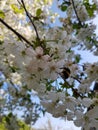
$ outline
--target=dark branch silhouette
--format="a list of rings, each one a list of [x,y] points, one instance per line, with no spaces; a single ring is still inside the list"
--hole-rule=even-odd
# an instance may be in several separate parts
[[[75,8],[74,0],[72,0],[72,5],[75,13],[80,26],[83,27],[83,26],[79,17],[77,13],[76,6]]]
[[[78,92],[77,89],[73,88],[65,79],[64,82],[67,86],[69,86],[70,89],[71,87],[73,94],[77,97],[85,98],[84,97],[86,96],[80,95],[82,94]]]
[[[26,8],[25,4],[23,0],[21,0],[21,2],[25,11],[25,12],[31,23],[34,28],[34,29],[36,33],[37,39],[38,40],[40,41],[40,40],[37,29],[34,23],[29,14],[29,13]]]
[[[17,35],[20,40],[23,41],[24,41],[28,44],[33,47],[33,45],[24,37],[18,32],[9,25],[2,19],[0,17],[0,22],[4,25],[16,35]]]
[[[80,83],[82,82],[76,77],[72,76],[70,77],[74,79]]]

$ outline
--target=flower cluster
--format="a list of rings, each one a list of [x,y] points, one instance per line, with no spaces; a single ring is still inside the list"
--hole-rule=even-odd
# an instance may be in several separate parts
[[[98,63],[85,63],[81,65],[81,56],[75,54],[72,47],[78,47],[83,48],[94,51],[97,50],[98,44],[97,46],[98,41],[97,37],[95,33],[96,26],[91,22],[96,15],[96,13],[98,10],[98,2],[94,0],[91,2],[84,0],[72,0],[68,1],[66,0],[60,3],[58,9],[60,9],[66,14],[63,18],[59,16],[61,26],[55,26],[52,22],[52,17],[55,21],[58,16],[49,9],[51,9],[52,1],[44,0],[41,1],[37,0],[1,0],[0,3],[0,70],[4,75],[4,80],[0,80],[0,104],[2,101],[2,110],[1,111],[4,115],[4,109],[10,111],[16,109],[22,109],[25,107],[24,113],[25,113],[24,119],[27,124],[29,124],[33,121],[34,123],[40,111],[47,111],[51,113],[57,117],[67,117],[67,119],[75,121],[76,124],[86,129],[97,128],[97,114],[96,114],[98,107],[98,98],[94,91],[91,90],[91,86],[92,82],[97,81],[98,69]],[[35,103],[32,96],[37,98],[40,103]],[[0,79],[2,76],[0,74]]]

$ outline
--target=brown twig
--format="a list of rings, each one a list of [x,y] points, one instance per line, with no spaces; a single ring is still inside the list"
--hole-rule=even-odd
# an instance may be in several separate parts
[[[18,32],[10,26],[2,19],[0,17],[0,22],[4,25],[16,35],[17,35],[20,40],[22,41],[22,40],[29,44],[29,45],[33,47],[33,45],[24,37]]]
[[[72,1],[72,5],[75,13],[78,21],[81,27],[83,27],[83,26],[79,17],[77,13],[76,8],[74,2],[74,0],[70,0]]]
[[[26,8],[25,4],[23,0],[21,0],[21,2],[25,11],[25,12],[31,23],[34,28],[34,29],[36,33],[37,39],[38,40],[40,41],[40,40],[37,29],[34,23],[29,14],[29,13]]]
[[[64,80],[66,85],[70,88],[71,88],[74,94],[79,97],[84,98],[84,96],[80,94],[77,90],[78,89],[73,88],[66,80]]]
[[[34,16],[29,12],[28,12],[31,19],[32,17],[34,21],[38,21],[42,24],[45,24],[41,21],[40,21],[39,17],[35,16]],[[23,7],[22,3],[18,0],[16,1],[20,4],[19,5]],[[34,22],[33,21],[33,23],[34,23]]]
[[[83,98],[86,96],[82,96],[77,90],[78,89],[72,88],[73,93],[77,98],[77,96]]]
[[[72,78],[79,82],[80,83],[82,82],[77,78],[73,76],[70,77]]]

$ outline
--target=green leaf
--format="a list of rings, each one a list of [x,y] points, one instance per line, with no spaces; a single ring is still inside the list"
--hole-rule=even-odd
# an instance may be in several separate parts
[[[0,18],[4,18],[3,19],[5,18],[5,14],[1,9],[0,12]]]
[[[38,17],[41,15],[42,11],[40,8],[38,10],[37,8],[36,15]]]
[[[66,11],[67,10],[67,6],[66,5],[62,5],[61,8],[62,11]]]
[[[78,63],[79,63],[80,59],[81,61],[81,57],[78,53],[75,57],[75,62]]]
[[[94,14],[95,9],[96,11],[96,5],[94,3],[92,6],[91,5],[89,10],[87,10],[89,14],[89,15],[91,18]]]
[[[0,39],[0,45],[4,44],[3,43],[2,39],[1,41]],[[0,50],[1,50],[1,49],[0,48]]]
[[[14,115],[10,112],[8,115],[9,118],[10,116],[10,118]]]
[[[47,4],[48,2],[48,0],[44,0],[44,3]]]
[[[17,14],[21,14],[25,11],[24,10],[22,7],[20,8],[17,7],[17,5],[13,4],[12,3],[11,7],[13,11]]]
[[[80,29],[81,27],[82,26],[78,23],[73,23],[73,29]]]
[[[83,0],[84,3],[88,3],[90,1],[88,0]]]
[[[72,51],[70,47],[66,52],[67,53],[71,53]]]
[[[53,87],[52,83],[55,81],[51,80],[50,81],[48,80],[46,84],[46,91],[51,91],[51,90]]]
[[[0,122],[0,130],[6,130],[4,123]]]
[[[93,17],[94,16],[94,12],[96,9],[96,4],[90,4],[88,0],[84,0],[83,3],[85,6],[90,17]]]

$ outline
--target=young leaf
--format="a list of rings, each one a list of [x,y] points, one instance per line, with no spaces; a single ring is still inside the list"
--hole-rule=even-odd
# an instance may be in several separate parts
[[[21,14],[25,11],[24,10],[23,8],[18,8],[17,5],[13,4],[12,3],[11,7],[13,11],[17,14]]]
[[[81,61],[81,57],[78,53],[75,57],[75,62],[78,63],[79,63],[80,59]]]
[[[61,8],[62,11],[66,11],[67,7],[66,5],[62,5]]]
[[[0,18],[3,18],[4,20],[5,14],[1,9],[0,12]]]
[[[42,11],[39,7],[36,12],[36,16],[39,17],[41,15]]]
[[[96,9],[96,4],[90,4],[88,0],[84,0],[83,3],[85,6],[90,17],[93,17],[94,16],[94,12]]]

